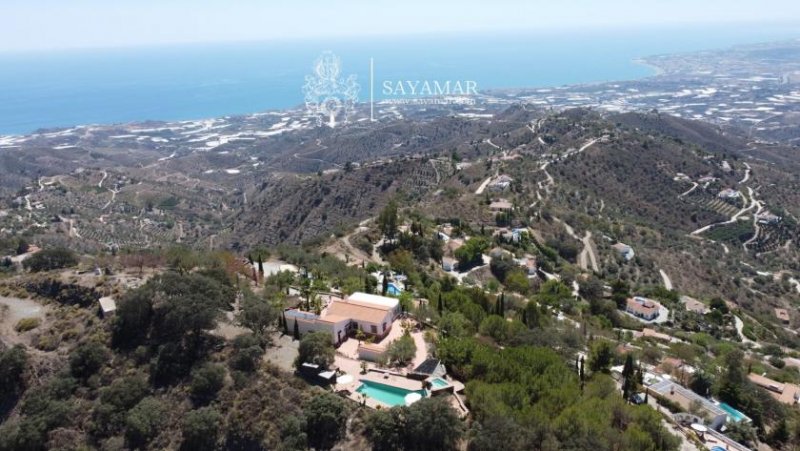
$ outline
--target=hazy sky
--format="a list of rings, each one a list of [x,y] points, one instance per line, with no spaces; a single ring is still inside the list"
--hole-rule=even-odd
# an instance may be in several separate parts
[[[280,1],[224,0],[0,0],[0,50],[12,50],[129,46],[171,43],[288,39],[313,37],[508,30],[588,29],[592,28],[666,26],[693,23],[725,24],[730,23],[800,23],[800,1],[794,0],[469,0],[405,0],[388,3],[377,0],[284,0]]]

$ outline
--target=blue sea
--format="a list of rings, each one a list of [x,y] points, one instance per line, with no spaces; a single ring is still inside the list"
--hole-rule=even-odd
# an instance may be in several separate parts
[[[78,50],[22,53],[0,53],[0,134],[22,134],[41,128],[63,127],[94,123],[106,124],[147,120],[187,120],[287,108],[303,103],[301,88],[316,58],[324,51],[332,51],[341,58],[343,74],[356,74],[361,88],[360,101],[369,100],[369,60],[374,58],[375,96],[380,99],[381,80],[476,80],[479,90],[494,88],[539,87],[642,78],[652,74],[654,70],[632,60],[649,55],[723,48],[734,45],[800,38],[800,26],[710,28],[697,25],[683,28],[565,32],[441,35],[304,41],[300,40],[218,44],[201,44],[115,49]]]

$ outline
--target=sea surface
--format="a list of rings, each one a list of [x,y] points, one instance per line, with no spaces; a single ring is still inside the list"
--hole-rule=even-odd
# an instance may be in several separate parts
[[[374,60],[375,99],[381,99],[381,83],[385,80],[477,81],[478,90],[494,88],[539,87],[642,78],[652,74],[654,69],[633,62],[638,58],[658,54],[703,50],[800,37],[800,27],[787,26],[714,28],[695,25],[681,28],[532,33],[469,34],[303,41],[299,40],[240,43],[178,45],[174,46],[16,53],[0,53],[0,134],[24,134],[42,128],[66,127],[83,124],[106,124],[148,120],[187,120],[289,108],[303,104],[302,87],[317,57],[324,51],[332,51],[341,58],[343,75],[355,74],[360,85],[359,101],[369,101],[370,57]]]

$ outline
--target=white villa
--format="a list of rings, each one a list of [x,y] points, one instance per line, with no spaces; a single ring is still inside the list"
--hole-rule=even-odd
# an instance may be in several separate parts
[[[285,310],[285,315],[288,327],[293,328],[296,321],[300,333],[323,331],[330,333],[332,342],[338,345],[360,329],[366,334],[380,339],[386,336],[391,329],[393,320],[401,313],[398,299],[360,292],[356,292],[345,299],[334,299],[319,315],[297,309]]]

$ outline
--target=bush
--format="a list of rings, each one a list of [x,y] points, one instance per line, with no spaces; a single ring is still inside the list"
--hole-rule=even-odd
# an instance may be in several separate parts
[[[148,394],[149,390],[147,379],[142,375],[134,375],[117,379],[109,386],[102,389],[100,393],[100,399],[102,403],[112,406],[117,410],[126,411],[132,408],[144,398]]]
[[[256,337],[252,334],[247,333],[236,336],[233,342],[234,352],[230,360],[230,366],[234,369],[246,372],[253,372],[258,368],[261,357],[264,351]]]
[[[388,345],[387,352],[388,361],[398,366],[404,366],[414,359],[417,349],[414,339],[407,333]]]
[[[769,363],[776,368],[781,369],[785,367],[785,362],[782,358],[775,356],[771,356],[769,359]]]
[[[215,409],[211,407],[206,407],[191,411],[184,418],[182,433],[183,438],[182,449],[202,451],[215,449],[220,433],[220,428],[224,420],[221,414]]]
[[[89,342],[78,346],[74,351],[70,359],[70,371],[73,376],[85,379],[96,373],[108,359],[108,351],[102,344],[95,342]]]
[[[480,333],[490,337],[499,342],[507,341],[509,329],[508,322],[503,317],[496,315],[490,315],[483,320],[480,325]]]
[[[223,387],[226,371],[224,367],[220,365],[211,363],[207,363],[193,371],[189,389],[192,397],[201,402],[207,402],[214,398],[219,390]]]
[[[23,345],[18,345],[7,350],[0,352],[0,401],[3,401],[20,393],[24,385],[24,380],[23,376],[28,362],[28,356]]]
[[[316,449],[329,449],[333,447],[339,439],[343,436],[348,415],[347,407],[344,401],[338,396],[326,393],[313,398],[305,410],[306,422],[306,431],[309,446]]]
[[[151,439],[157,435],[159,429],[159,425],[163,423],[163,417],[166,412],[164,405],[158,400],[152,397],[143,398],[136,406],[131,409],[126,417],[125,437],[130,447],[142,447],[148,443]]]
[[[38,327],[41,322],[39,318],[23,318],[17,322],[14,328],[17,332],[23,333],[34,329]]]

